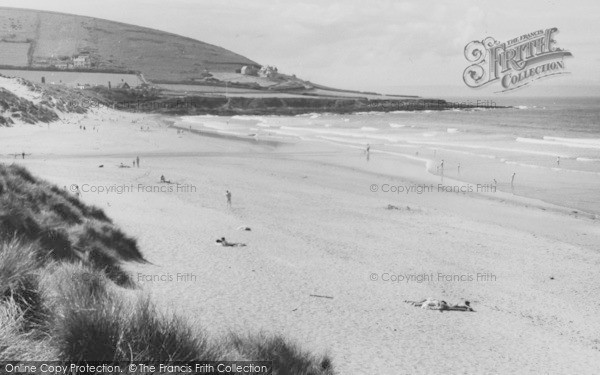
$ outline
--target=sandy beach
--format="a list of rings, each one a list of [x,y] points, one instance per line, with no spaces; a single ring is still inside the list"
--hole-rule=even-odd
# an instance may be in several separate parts
[[[285,141],[275,142],[185,131],[172,126],[178,119],[103,110],[81,115],[65,115],[61,123],[0,128],[0,162],[23,164],[35,174],[68,189],[78,184],[83,201],[101,207],[125,232],[137,238],[148,264],[125,264],[145,291],[165,310],[174,311],[217,336],[232,332],[278,332],[313,350],[329,352],[339,374],[515,373],[594,374],[600,362],[599,285],[595,266],[600,266],[600,227],[597,220],[554,205],[501,192],[494,194],[463,194],[434,190],[421,194],[393,193],[389,186],[438,185],[440,177],[427,173],[421,161],[375,152],[367,163],[363,151],[324,142]],[[443,312],[417,308],[404,302],[432,297],[455,303],[469,300],[476,312]],[[245,247],[221,247],[214,241],[221,236],[232,242],[246,243]],[[232,191],[232,206],[228,208],[224,191]],[[171,184],[159,183],[162,174]],[[131,164],[139,156],[139,169]],[[29,154],[23,159],[12,154]]]

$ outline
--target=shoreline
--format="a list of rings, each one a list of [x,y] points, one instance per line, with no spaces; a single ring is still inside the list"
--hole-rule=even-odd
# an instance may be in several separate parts
[[[496,187],[496,191],[485,192],[470,191],[465,193],[461,191],[455,194],[465,194],[486,199],[496,200],[501,202],[507,201],[526,206],[532,206],[544,210],[550,210],[567,215],[575,215],[597,221],[600,217],[600,211],[587,211],[577,207],[572,207],[564,203],[548,201],[535,196],[515,193],[502,187]],[[405,153],[383,150],[371,150],[372,155],[380,154],[423,164],[423,171],[427,174],[418,179],[406,180],[412,184],[438,185],[462,187],[478,185],[467,179],[458,179],[455,175],[442,176],[438,172],[434,173],[433,168],[435,160],[424,157],[419,157]],[[340,148],[354,149],[358,151],[364,151],[364,147],[327,140],[295,139],[289,138],[283,141],[269,140],[269,135],[265,136],[260,140],[255,137],[230,134],[226,134],[208,129],[191,129],[192,133],[202,136],[242,141],[252,143],[261,143],[278,147],[290,142],[294,143],[311,142],[315,144],[324,143]],[[182,117],[176,116],[169,119],[166,123],[175,128],[185,131],[190,131],[190,127],[178,126],[174,124],[183,122]],[[222,123],[229,120],[229,116],[216,116],[212,120]],[[402,175],[389,174],[389,177],[399,177],[405,179]],[[278,118],[266,116],[270,118]]]

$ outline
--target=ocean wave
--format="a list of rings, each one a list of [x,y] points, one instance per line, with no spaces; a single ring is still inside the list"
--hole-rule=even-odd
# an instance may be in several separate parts
[[[566,138],[560,137],[544,136],[543,139],[545,140],[572,145],[578,145],[590,147],[595,148],[600,148],[600,138]],[[577,147],[579,146],[574,146]]]
[[[417,111],[413,111],[399,110],[395,110],[388,113],[397,114],[413,114],[417,113]]]
[[[576,161],[585,162],[600,162],[600,159],[596,158],[590,158],[578,157],[577,156]]]
[[[376,131],[379,129],[372,127],[365,127],[367,126],[359,128],[364,131]]]
[[[456,128],[447,128],[447,133],[456,133],[460,131]]]
[[[264,122],[268,121],[263,117],[261,116],[243,115],[235,115],[230,118],[237,120],[250,121],[257,121]]]
[[[516,138],[517,143],[518,142],[536,144],[558,146],[570,147],[575,148],[583,148],[600,149],[600,139],[594,138],[566,138],[545,136],[541,139],[520,137]]]
[[[444,142],[427,141],[417,140],[407,140],[406,142],[414,144],[418,144],[430,146],[439,146],[456,147],[472,149],[476,149],[496,151],[503,152],[520,153],[536,155],[541,155],[550,156],[554,157],[559,156],[562,158],[572,158],[572,156],[553,152],[524,149],[509,148],[480,145],[465,144],[463,143],[460,144]]]
[[[393,128],[399,128],[406,127],[406,125],[394,123],[389,123],[389,126]]]

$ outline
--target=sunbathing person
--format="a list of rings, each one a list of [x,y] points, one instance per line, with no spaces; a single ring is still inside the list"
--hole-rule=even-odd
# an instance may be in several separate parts
[[[426,309],[439,310],[441,307],[442,303],[445,304],[447,303],[445,301],[441,301],[434,299],[429,298],[419,301],[403,301],[417,307],[422,307],[420,308]]]
[[[417,307],[421,307],[423,309],[440,310],[440,312],[445,311],[474,311],[471,307],[469,301],[465,301],[464,305],[456,304],[448,304],[446,301],[433,299],[429,298],[421,301],[403,301]]]
[[[216,242],[221,244],[222,246],[227,247],[243,247],[247,245],[243,243],[234,243],[228,242],[224,237],[221,238],[216,240]]]
[[[446,305],[446,307],[440,310],[457,311],[467,311],[474,312],[473,308],[470,306],[470,302],[469,301],[465,301],[464,305],[456,304],[450,305]]]

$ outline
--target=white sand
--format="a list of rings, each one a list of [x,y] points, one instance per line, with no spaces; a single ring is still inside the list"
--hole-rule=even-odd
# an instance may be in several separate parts
[[[21,163],[41,176],[61,186],[120,186],[134,184],[134,192],[97,194],[84,190],[83,201],[100,206],[128,233],[136,237],[150,265],[128,264],[130,271],[147,275],[171,275],[174,281],[142,282],[143,286],[164,308],[174,310],[217,335],[231,330],[281,333],[313,351],[329,351],[340,374],[459,373],[596,373],[600,362],[600,335],[599,302],[600,228],[596,221],[565,214],[537,202],[526,204],[517,201],[441,193],[399,195],[370,191],[370,184],[407,183],[401,178],[371,172],[359,152],[328,145],[301,143],[276,148],[237,141],[186,134],[180,135],[156,117],[105,111],[87,115],[69,115],[63,124],[0,128],[0,161]],[[419,300],[430,296],[452,302],[471,301],[476,313],[426,311],[410,306],[402,300]],[[158,182],[161,175],[196,192],[137,192],[138,186],[166,187]],[[432,179],[409,161],[398,159],[400,173],[427,184]],[[434,274],[433,282],[385,282],[386,274]],[[438,281],[438,273],[461,275],[494,274],[491,281]],[[244,248],[222,248],[213,242],[224,235],[230,241],[248,243]],[[138,154],[142,160],[140,168],[117,168],[120,163],[129,165]],[[227,189],[233,192],[233,208],[228,210],[224,194]],[[176,282],[177,274],[194,274],[195,280]],[[24,160],[13,158],[10,153],[32,153]],[[411,210],[387,210],[388,203]],[[241,225],[253,228],[251,232],[235,230]]]

